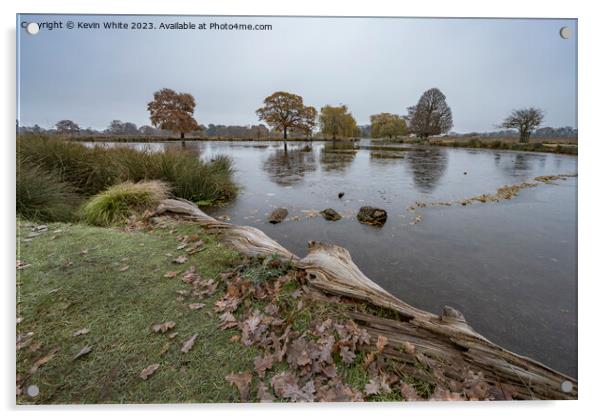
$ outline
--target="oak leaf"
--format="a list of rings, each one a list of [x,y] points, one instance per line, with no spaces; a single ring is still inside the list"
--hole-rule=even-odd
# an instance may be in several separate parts
[[[151,326],[152,331],[156,333],[164,333],[169,330],[175,327],[176,323],[173,321],[169,321],[161,324],[155,324]]]
[[[152,364],[147,367],[141,371],[140,375],[139,375],[141,379],[145,380],[155,372],[160,366],[160,364]]]
[[[198,335],[199,334],[194,334],[193,336],[186,341],[183,345],[181,349],[181,352],[185,353],[189,352],[192,347],[194,344]]]
[[[248,371],[243,373],[231,373],[225,377],[227,381],[231,384],[236,386],[239,392],[241,402],[245,402],[248,400],[249,392],[249,387],[252,380],[252,376]]]
[[[354,352],[350,351],[348,347],[345,346],[340,349],[341,360],[342,359],[344,363],[348,364],[352,364],[356,356]]]

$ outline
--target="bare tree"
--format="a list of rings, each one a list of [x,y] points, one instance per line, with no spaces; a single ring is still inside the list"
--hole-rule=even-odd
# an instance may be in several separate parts
[[[150,113],[150,118],[153,125],[158,128],[165,129],[180,133],[180,138],[183,139],[186,132],[194,131],[198,129],[198,125],[193,115],[196,104],[193,96],[187,93],[178,93],[170,89],[163,88],[159,91],[154,93],[154,100],[148,103],[147,109]]]
[[[446,97],[438,88],[431,88],[423,93],[416,105],[408,108],[408,118],[411,132],[415,133],[420,138],[425,139],[432,135],[437,135],[448,132],[453,126],[453,121],[451,109],[446,102]]]
[[[519,141],[522,143],[528,143],[532,131],[543,122],[544,112],[540,109],[531,107],[522,109],[514,110],[511,113],[503,122],[500,126],[501,128],[516,129],[519,131]]]

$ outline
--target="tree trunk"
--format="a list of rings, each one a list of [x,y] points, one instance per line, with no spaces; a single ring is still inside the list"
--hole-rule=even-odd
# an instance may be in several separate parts
[[[160,202],[155,215],[171,213],[189,216],[210,233],[216,233],[224,243],[246,256],[267,256],[274,255],[304,271],[313,297],[328,300],[330,296],[344,297],[369,304],[378,315],[356,310],[352,304],[339,301],[341,307],[348,307],[347,315],[367,331],[374,343],[380,335],[389,339],[383,355],[391,359],[401,361],[405,364],[403,372],[452,392],[464,391],[471,381],[469,371],[482,375],[481,381],[485,383],[485,398],[548,399],[576,399],[578,394],[576,380],[529,358],[515,354],[491,342],[471,328],[460,312],[450,307],[445,306],[440,316],[416,308],[393,296],[365,276],[355,264],[347,250],[339,246],[310,242],[308,255],[301,259],[290,252],[256,228],[238,226],[219,221],[207,215],[190,201],[167,199]],[[375,351],[374,345],[368,344],[363,350]]]
[[[527,131],[523,131],[520,136],[521,137],[520,140],[521,143],[528,143],[529,141],[529,132]]]
[[[285,154],[287,151],[287,127],[284,127],[283,137],[284,141],[284,146]]]

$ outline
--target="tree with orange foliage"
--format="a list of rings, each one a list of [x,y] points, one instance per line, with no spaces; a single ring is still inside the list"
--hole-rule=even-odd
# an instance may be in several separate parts
[[[287,92],[279,91],[265,98],[263,107],[259,108],[256,112],[260,120],[264,121],[272,128],[282,132],[285,143],[285,149],[289,130],[298,131],[303,132],[307,134],[309,129],[313,130],[315,123],[311,120],[315,121],[316,113],[315,109],[311,107],[306,107],[303,103],[303,97]]]
[[[199,129],[199,125],[194,118],[193,115],[196,104],[193,96],[187,93],[178,93],[170,89],[164,88],[154,93],[154,100],[148,103],[147,109],[150,113],[150,120],[155,127],[181,133],[179,138],[184,139],[185,133]]]

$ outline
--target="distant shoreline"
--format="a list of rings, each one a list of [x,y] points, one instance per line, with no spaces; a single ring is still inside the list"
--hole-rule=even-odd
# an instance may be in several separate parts
[[[516,138],[508,137],[436,137],[424,142],[418,141],[414,138],[407,138],[390,140],[384,139],[370,139],[376,143],[393,144],[421,144],[433,146],[460,148],[487,149],[533,152],[540,152],[571,155],[578,155],[578,149],[577,138],[532,138],[529,143],[519,143]],[[178,143],[183,141],[190,142],[277,142],[284,142],[283,138],[249,138],[219,137],[213,138],[201,137],[181,138],[153,137],[73,137],[67,140],[73,141],[95,143]],[[314,142],[334,142],[330,139],[316,138],[309,139],[298,138],[289,138],[287,142],[307,143]],[[360,138],[339,139],[335,142],[358,142]]]

